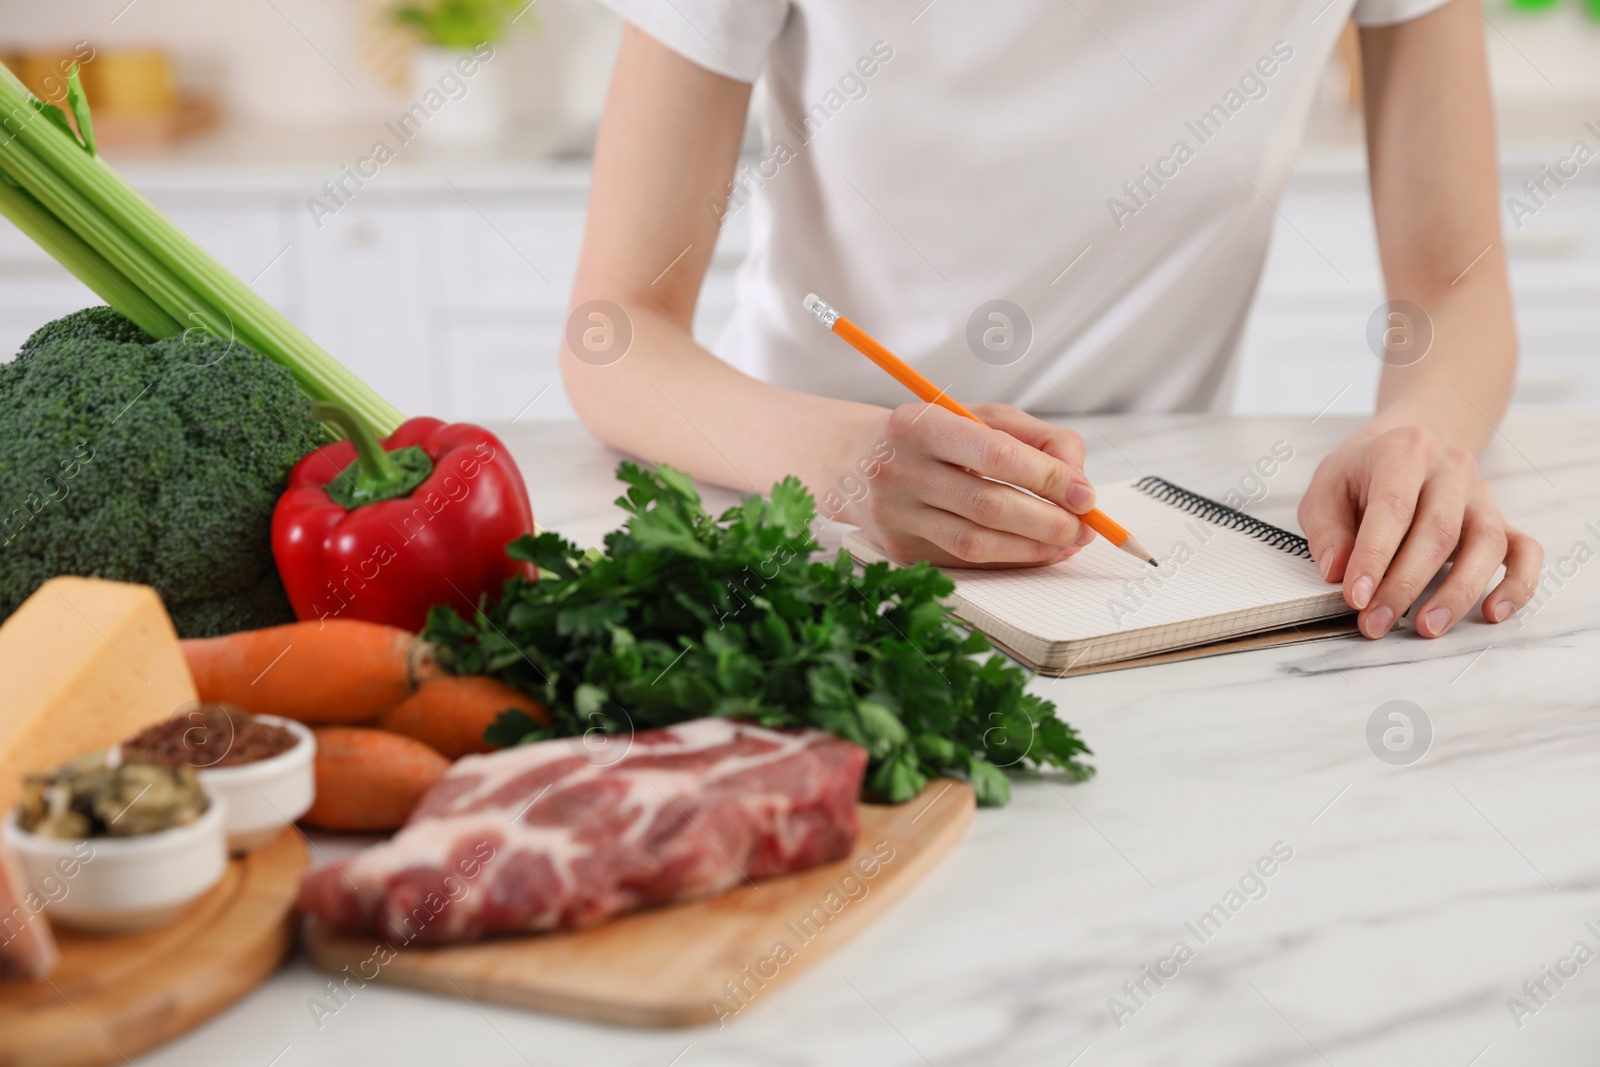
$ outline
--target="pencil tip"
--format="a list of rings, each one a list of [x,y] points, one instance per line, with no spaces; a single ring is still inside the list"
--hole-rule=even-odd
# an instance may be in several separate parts
[[[1150,558],[1146,560],[1151,566],[1156,567],[1160,566],[1154,558]]]

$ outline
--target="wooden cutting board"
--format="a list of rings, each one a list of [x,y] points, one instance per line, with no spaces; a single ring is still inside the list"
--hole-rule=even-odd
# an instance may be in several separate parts
[[[299,834],[285,831],[273,843],[245,857],[231,860],[221,881],[173,923],[143,933],[103,937],[56,929],[61,962],[47,981],[0,983],[0,1063],[12,1067],[89,1067],[119,1063],[191,1029],[252,989],[279,965],[294,945],[294,904],[308,855]]]
[[[929,870],[962,834],[972,819],[976,799],[969,785],[942,778],[931,783],[917,799],[897,806],[861,805],[858,847],[848,860],[738,888],[719,897],[635,913],[586,931],[494,940],[462,946],[394,948],[373,935],[349,935],[313,920],[306,944],[312,960],[326,970],[443,993],[618,1024],[657,1027],[686,1026],[725,1021],[772,996],[776,988],[859,932]]]

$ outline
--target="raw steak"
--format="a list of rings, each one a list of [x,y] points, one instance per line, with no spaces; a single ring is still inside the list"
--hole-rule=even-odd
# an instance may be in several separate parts
[[[868,755],[863,748],[818,730],[769,730],[717,717],[629,735],[573,737],[463,758],[432,788],[395,838],[307,875],[300,893],[304,910],[345,928],[374,931],[401,943],[450,943],[503,933],[524,933],[591,926],[627,910],[723,892],[740,884],[843,858],[853,849],[857,833],[856,803]]]

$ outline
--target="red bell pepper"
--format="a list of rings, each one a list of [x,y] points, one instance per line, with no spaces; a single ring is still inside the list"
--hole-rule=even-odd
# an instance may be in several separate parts
[[[411,418],[381,442],[357,419],[333,405],[315,404],[316,417],[344,429],[347,439],[314,450],[295,465],[273,515],[272,538],[275,560],[298,619],[356,618],[420,632],[430,606],[445,603],[470,616],[483,596],[499,597],[506,579],[515,574],[534,576],[526,564],[509,559],[505,550],[509,542],[534,530],[533,516],[522,477],[505,445],[482,427],[427,418]]]

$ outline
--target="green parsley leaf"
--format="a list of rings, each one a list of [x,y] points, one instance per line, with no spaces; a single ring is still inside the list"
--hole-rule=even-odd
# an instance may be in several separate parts
[[[508,709],[484,734],[491,743],[505,746],[564,736],[654,728],[708,715],[736,717],[773,727],[815,727],[853,741],[869,751],[866,794],[892,803],[912,799],[935,775],[965,776],[983,804],[1004,804],[1011,794],[1006,769],[1053,767],[1078,781],[1094,773],[1082,759],[1091,752],[1049,702],[1025,691],[1026,674],[956,622],[941,601],[954,589],[949,577],[925,563],[899,569],[876,563],[858,574],[847,553],[821,560],[810,528],[815,502],[796,478],[780,480],[767,500],[753,494],[715,518],[706,512],[690,477],[667,466],[646,469],[626,461],[618,469],[628,521],[605,538],[605,553],[585,552],[549,531],[513,542],[507,553],[539,567],[539,579],[512,578],[498,601],[465,618],[447,606],[433,608],[425,631],[446,667],[458,673],[488,673],[536,697],[550,710],[550,728]]]

